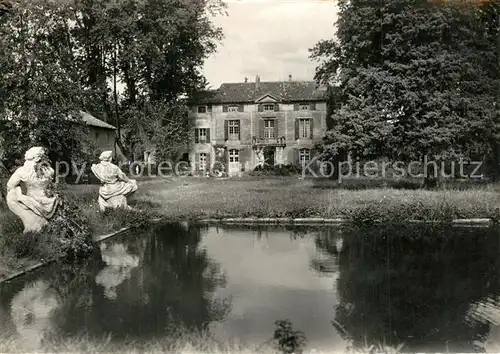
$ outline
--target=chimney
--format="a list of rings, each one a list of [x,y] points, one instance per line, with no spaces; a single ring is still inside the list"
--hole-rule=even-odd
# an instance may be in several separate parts
[[[292,74],[289,74],[289,81],[292,81]]]
[[[255,84],[255,88],[258,89],[260,85],[260,79],[259,75],[256,75]]]
[[[244,82],[247,83],[248,82],[248,78],[246,77],[245,76]]]

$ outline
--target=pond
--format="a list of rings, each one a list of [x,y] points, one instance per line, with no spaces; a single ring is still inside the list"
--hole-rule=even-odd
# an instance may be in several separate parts
[[[202,226],[191,224],[165,224],[143,231],[121,236],[102,243],[91,259],[76,268],[55,264],[0,286],[0,334],[5,338],[19,338],[35,347],[46,337],[69,339],[84,336],[99,339],[111,334],[112,342],[160,340],[171,333],[170,329],[181,327],[193,332],[205,329],[218,338],[257,345],[272,338],[277,320],[290,320],[294,329],[302,331],[308,340],[306,350],[312,349],[342,352],[349,346],[360,348],[381,342],[394,347],[404,343],[403,351],[442,352],[500,351],[500,232],[492,228],[435,228],[419,226],[343,227]]]

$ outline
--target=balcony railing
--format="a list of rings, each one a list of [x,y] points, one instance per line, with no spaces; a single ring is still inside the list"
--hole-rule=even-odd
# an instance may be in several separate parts
[[[252,141],[252,145],[263,146],[284,146],[286,145],[285,141],[285,137],[273,138],[263,138],[253,137]]]

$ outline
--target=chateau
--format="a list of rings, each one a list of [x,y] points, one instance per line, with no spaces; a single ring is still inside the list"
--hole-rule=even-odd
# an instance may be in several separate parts
[[[274,82],[261,82],[259,75],[252,84],[246,78],[244,83],[223,83],[218,90],[209,91],[192,98],[189,107],[189,117],[192,128],[189,157],[194,174],[216,168],[216,164],[222,164],[230,176],[236,176],[246,171],[252,171],[257,165],[282,165],[295,164],[301,166],[303,162],[309,161],[314,155],[314,147],[317,142],[321,141],[326,131],[327,101],[327,88],[318,88],[314,81],[293,81],[291,75],[288,81]]]

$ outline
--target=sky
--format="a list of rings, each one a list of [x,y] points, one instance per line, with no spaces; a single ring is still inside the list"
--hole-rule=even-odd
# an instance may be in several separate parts
[[[334,0],[227,0],[228,6],[227,10],[228,16],[218,16],[213,19],[216,25],[222,27],[225,37],[219,45],[217,53],[208,58],[204,67],[204,73],[212,88],[218,88],[222,82],[243,82],[246,76],[249,82],[254,82],[256,75],[260,75],[261,81],[270,81],[287,80],[290,73],[294,80],[312,80],[315,72],[316,63],[310,59],[308,49],[313,47],[319,40],[332,38],[334,34],[334,24],[337,18],[337,7]]]

